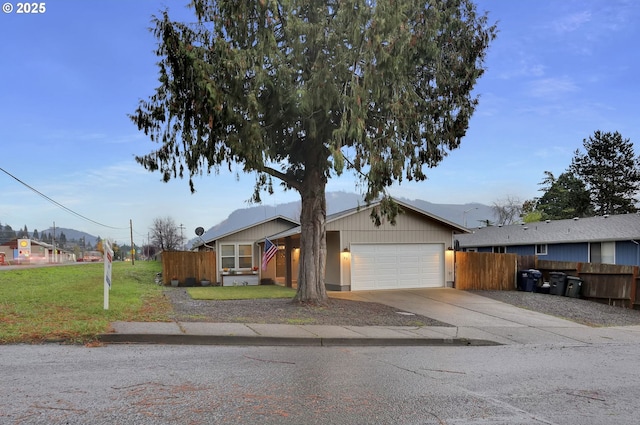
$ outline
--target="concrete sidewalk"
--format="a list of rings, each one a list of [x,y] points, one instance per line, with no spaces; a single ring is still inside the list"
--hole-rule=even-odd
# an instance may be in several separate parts
[[[266,324],[208,323],[199,322],[143,323],[119,322],[112,323],[113,332],[101,335],[100,340],[104,342],[121,343],[240,345],[357,346],[495,345],[512,344],[541,344],[578,345],[608,343],[640,343],[640,326],[604,328],[593,328],[555,317],[522,309],[511,305],[470,293],[449,288],[344,292],[331,292],[330,297],[390,305],[401,311],[423,315],[453,325],[449,327],[409,327],[296,325]]]
[[[366,327],[344,326],[306,325],[182,322],[160,323],[116,322],[111,324],[114,332],[101,335],[100,340],[104,342],[210,345],[300,346],[383,346],[492,345],[500,345],[495,341],[478,338],[469,338],[458,336],[455,327],[386,327],[374,326]]]

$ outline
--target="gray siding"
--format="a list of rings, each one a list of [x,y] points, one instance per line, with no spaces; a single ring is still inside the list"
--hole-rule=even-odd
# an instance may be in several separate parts
[[[340,236],[339,232],[327,232],[326,234],[327,254],[326,263],[325,284],[332,288],[336,285],[340,287],[340,253],[342,250],[340,243]]]
[[[271,221],[258,225],[249,228],[232,234],[218,240],[220,242],[255,242],[265,238],[266,237],[289,229],[296,226],[283,220],[277,220],[275,221]]]
[[[365,210],[354,214],[337,221],[327,224],[327,230],[342,230],[342,244],[348,247],[352,243],[442,243],[447,247],[452,246],[452,230],[446,226],[432,220],[425,220],[424,217],[410,211],[398,216],[396,226],[384,222],[380,227],[376,227],[369,216],[369,211]]]
[[[328,289],[349,290],[351,283],[351,268],[350,254],[342,253],[345,248],[351,249],[351,244],[383,244],[387,243],[416,244],[440,244],[445,250],[453,245],[453,229],[445,224],[410,210],[398,216],[396,225],[385,223],[376,228],[369,215],[371,210],[366,209],[341,218],[327,224],[327,257],[326,282]],[[445,262],[445,280],[453,280],[453,261]],[[339,238],[332,236],[339,234]]]

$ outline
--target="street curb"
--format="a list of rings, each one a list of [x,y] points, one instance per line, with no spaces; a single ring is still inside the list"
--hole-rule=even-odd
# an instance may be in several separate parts
[[[121,334],[112,333],[98,335],[98,341],[105,343],[143,344],[190,345],[217,345],[240,346],[306,346],[325,347],[356,346],[482,346],[495,346],[504,345],[494,341],[479,339],[457,338],[336,338],[290,337],[241,336],[233,335],[221,336],[199,335],[151,334]]]

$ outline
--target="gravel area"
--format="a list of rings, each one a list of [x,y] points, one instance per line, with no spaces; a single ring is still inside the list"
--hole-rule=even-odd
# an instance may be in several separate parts
[[[359,326],[452,326],[425,316],[406,314],[392,307],[375,303],[336,299],[330,299],[327,307],[310,306],[293,303],[290,299],[270,299],[215,301],[192,300],[184,288],[165,288],[165,295],[170,299],[174,309],[174,320],[188,322],[254,323]],[[591,326],[621,326],[640,325],[640,311],[611,306],[581,299],[521,291],[469,291],[469,292],[530,310],[563,318]]]
[[[165,295],[170,299],[174,309],[174,320],[185,322],[255,323],[277,324],[335,325],[346,326],[452,326],[424,316],[399,311],[392,307],[380,304],[337,299],[330,299],[327,307],[312,306],[295,303],[288,299],[227,300],[223,301],[193,300],[184,288],[165,288]]]
[[[640,325],[640,310],[635,310],[612,306],[582,299],[538,293],[518,291],[469,291],[469,292],[530,310],[563,318],[579,323],[591,326],[623,326]]]

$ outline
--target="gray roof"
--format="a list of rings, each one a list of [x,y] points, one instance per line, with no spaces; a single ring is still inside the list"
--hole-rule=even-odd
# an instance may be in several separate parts
[[[437,216],[412,205],[398,200],[394,198],[394,201],[404,209],[412,210],[422,215],[432,219],[438,221],[454,230],[461,232],[468,232],[469,230],[462,226],[453,222]],[[376,206],[380,203],[379,201],[370,204],[369,206],[363,206],[352,208],[326,216],[326,223],[330,223],[359,212]],[[277,239],[295,235],[301,233],[301,225],[268,237],[271,239]]]
[[[289,222],[293,226],[298,225],[299,222],[283,215],[273,215],[262,220],[242,223],[241,224],[232,222],[226,220],[218,225],[210,229],[204,234],[202,236],[200,241],[195,242],[193,246],[195,247],[203,245],[202,240],[203,240],[207,243],[211,243],[217,240],[250,228],[275,220],[281,220]]]
[[[635,240],[640,242],[640,214],[624,214],[573,219],[544,221],[498,227],[493,226],[476,229],[471,234],[455,235],[461,248],[467,248],[493,246],[569,243],[597,241]]]

